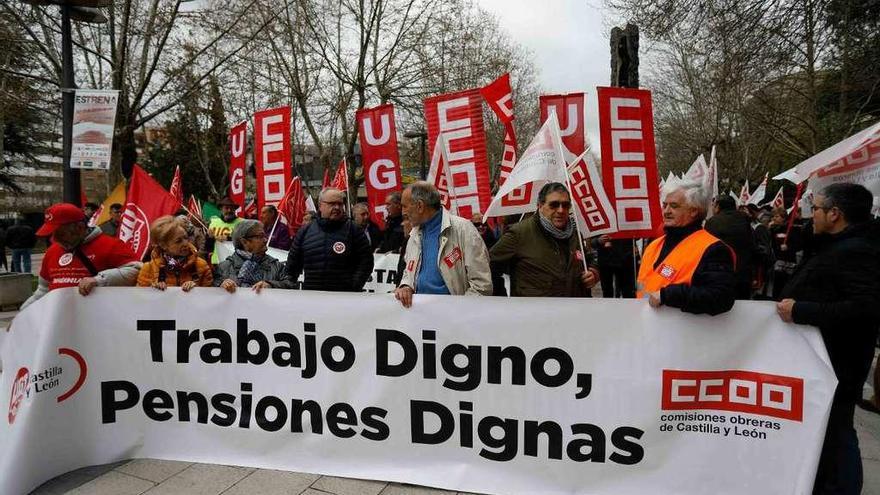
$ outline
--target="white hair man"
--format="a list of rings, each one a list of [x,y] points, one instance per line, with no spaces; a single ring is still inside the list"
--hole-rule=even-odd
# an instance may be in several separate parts
[[[735,298],[734,253],[729,247],[702,227],[708,207],[708,197],[699,182],[675,180],[664,184],[662,205],[663,209],[664,235],[650,243],[645,250],[638,276],[638,298],[649,298],[649,304],[655,308],[663,305],[679,308],[683,311],[698,314],[706,313],[714,315],[728,311],[732,308]]]
[[[411,307],[413,294],[492,295],[493,288],[489,266],[489,257],[484,241],[470,221],[451,214],[442,207],[440,194],[434,186],[426,182],[415,182],[403,192],[401,201],[404,218],[409,220],[413,226],[405,252],[405,267],[399,287],[394,294],[404,307]]]

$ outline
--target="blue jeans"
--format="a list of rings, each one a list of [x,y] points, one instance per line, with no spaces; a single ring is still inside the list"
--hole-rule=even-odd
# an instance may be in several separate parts
[[[22,248],[20,249],[12,249],[12,265],[11,272],[31,273],[31,248]]]

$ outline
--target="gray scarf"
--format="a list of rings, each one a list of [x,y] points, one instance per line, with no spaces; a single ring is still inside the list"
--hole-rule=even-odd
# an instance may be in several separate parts
[[[260,265],[264,256],[256,256],[246,251],[240,249],[236,249],[236,253],[240,256],[245,259],[236,277],[239,285],[243,287],[249,287],[262,280]]]
[[[575,225],[574,224],[575,220],[573,217],[569,217],[569,221],[565,229],[561,230],[555,227],[551,222],[538,212],[537,215],[539,219],[540,223],[544,230],[557,240],[566,240],[570,238],[574,232]]]

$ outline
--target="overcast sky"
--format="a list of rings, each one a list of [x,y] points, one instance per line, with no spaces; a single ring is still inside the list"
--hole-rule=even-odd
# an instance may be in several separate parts
[[[602,0],[477,0],[482,7],[498,16],[501,24],[516,41],[533,52],[541,83],[544,92],[554,94],[582,91],[588,92],[587,113],[588,135],[595,149],[599,147],[596,97],[594,89],[598,86],[608,86],[610,81],[610,60],[609,39],[611,26],[615,20],[602,6]]]

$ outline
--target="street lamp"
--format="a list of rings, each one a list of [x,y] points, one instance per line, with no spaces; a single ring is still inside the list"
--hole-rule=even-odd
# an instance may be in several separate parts
[[[421,180],[426,180],[427,173],[426,168],[426,146],[427,134],[424,130],[406,132],[404,135],[405,138],[411,139],[420,138],[420,154],[421,158],[420,167],[420,176]]]
[[[63,150],[62,163],[63,185],[63,201],[81,206],[81,189],[80,174],[78,169],[71,169],[70,164],[72,145],[72,132],[75,84],[72,54],[71,20],[79,22],[99,24],[107,22],[106,17],[97,9],[112,5],[112,0],[20,0],[24,3],[35,5],[56,5],[60,7],[62,18],[62,129]]]

